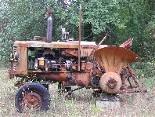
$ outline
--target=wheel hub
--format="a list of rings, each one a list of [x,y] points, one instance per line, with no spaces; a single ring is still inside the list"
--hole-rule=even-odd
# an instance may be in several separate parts
[[[113,94],[118,92],[120,89],[122,85],[122,83],[120,75],[114,72],[106,72],[108,73],[104,73],[101,77],[99,83],[101,88],[104,92]]]
[[[41,108],[42,103],[42,99],[40,95],[38,93],[34,92],[25,92],[22,102],[22,105],[25,109],[25,107],[31,110],[33,109],[34,110],[39,110],[40,106]]]

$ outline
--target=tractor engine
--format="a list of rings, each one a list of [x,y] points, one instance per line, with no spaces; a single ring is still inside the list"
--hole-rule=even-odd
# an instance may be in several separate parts
[[[65,50],[59,49],[52,49],[52,50],[48,48],[33,48],[33,51],[30,47],[30,49],[28,49],[29,54],[28,55],[28,69],[31,70],[37,70],[39,69],[43,71],[61,71],[62,69],[66,69],[66,71],[71,71],[71,65],[74,63],[76,63],[76,57],[75,57],[72,55],[68,56],[64,54]]]
[[[28,70],[41,70],[47,72],[52,72],[57,71],[62,72],[60,71],[74,72],[78,71],[78,60],[77,49],[62,49],[58,48],[54,49],[46,48],[28,48]],[[87,55],[83,55],[80,60],[81,66],[80,64],[81,71],[84,71],[88,68],[92,66],[92,64],[88,59]],[[85,52],[84,54],[86,54]]]

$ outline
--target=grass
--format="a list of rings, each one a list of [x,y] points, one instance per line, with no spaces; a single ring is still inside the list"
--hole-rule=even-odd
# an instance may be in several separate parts
[[[96,101],[94,97],[92,95],[92,90],[90,89],[82,89],[75,92],[74,95],[75,98],[72,100],[67,100],[62,96],[58,96],[57,91],[57,86],[55,85],[50,85],[49,92],[50,90],[51,98],[51,103],[50,108],[47,112],[25,113],[18,113],[14,105],[14,99],[17,89],[18,88],[14,87],[14,83],[16,79],[10,79],[8,78],[7,69],[1,69],[0,72],[0,87],[1,85],[0,92],[0,117],[52,117],[149,117],[154,117],[155,115],[155,70],[152,70],[139,68],[135,70],[138,74],[138,77],[141,78],[141,82],[143,82],[143,84],[148,90],[148,92],[144,94],[126,94],[120,95],[122,99],[121,106],[120,108],[114,109],[109,109],[97,107],[95,103]]]

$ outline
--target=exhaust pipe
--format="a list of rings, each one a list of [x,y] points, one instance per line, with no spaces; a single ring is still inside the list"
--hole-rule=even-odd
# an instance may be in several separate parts
[[[51,43],[52,41],[52,34],[53,24],[52,13],[51,9],[48,9],[48,13],[47,24],[47,31],[46,38],[46,42]]]

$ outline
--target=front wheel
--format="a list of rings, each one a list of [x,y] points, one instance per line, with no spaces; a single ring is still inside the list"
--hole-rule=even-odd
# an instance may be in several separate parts
[[[45,111],[49,109],[50,101],[50,96],[49,92],[44,86],[39,83],[28,83],[20,87],[16,94],[15,99],[15,105],[18,111],[20,112],[24,112],[30,110],[37,111],[37,110],[41,111]]]

